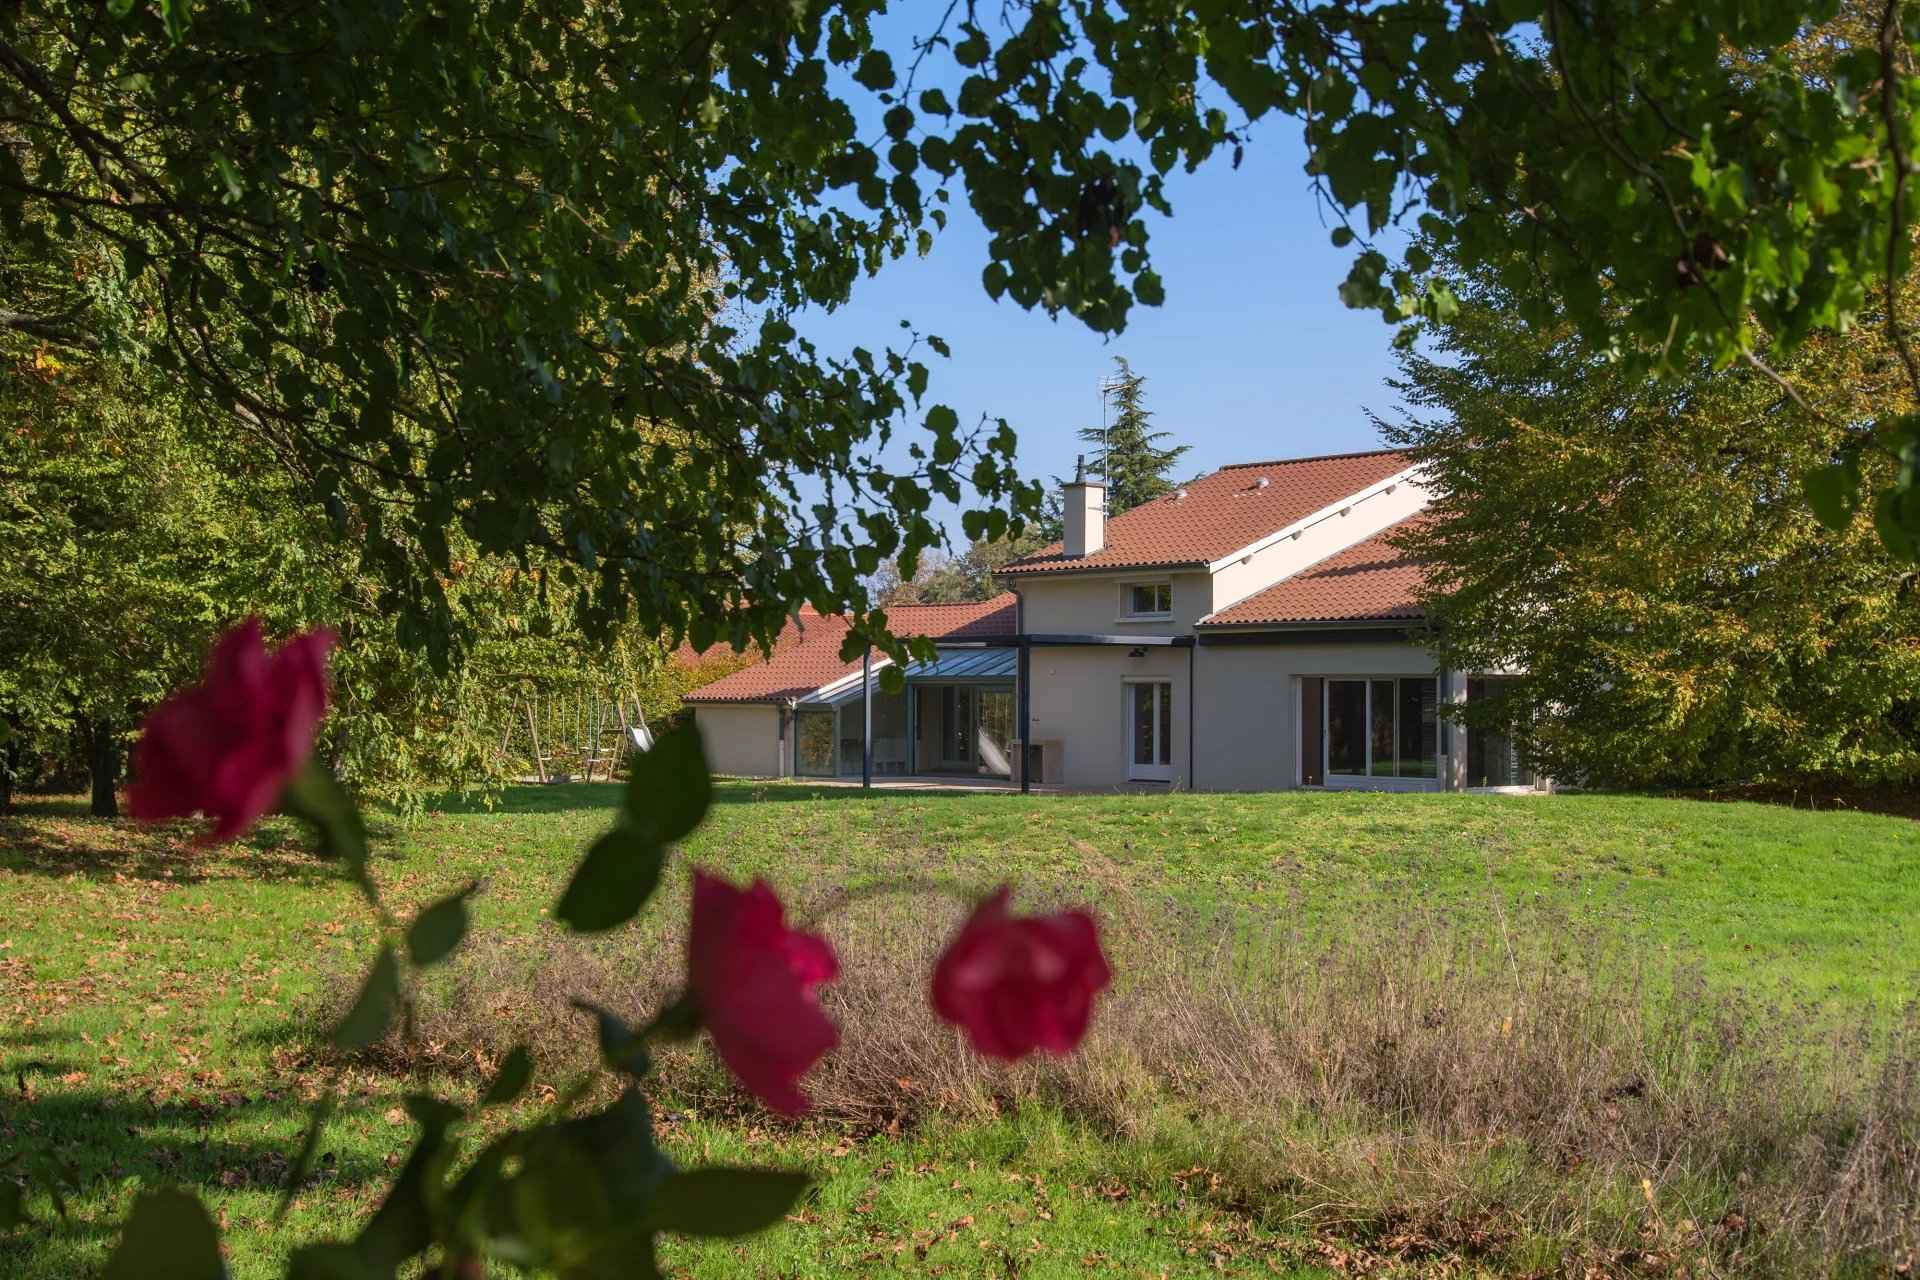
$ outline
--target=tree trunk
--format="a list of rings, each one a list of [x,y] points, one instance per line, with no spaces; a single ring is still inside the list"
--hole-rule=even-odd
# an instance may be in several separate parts
[[[97,817],[118,817],[116,790],[119,773],[119,751],[110,720],[88,717],[82,724],[86,736],[88,763],[91,779],[91,814]]]

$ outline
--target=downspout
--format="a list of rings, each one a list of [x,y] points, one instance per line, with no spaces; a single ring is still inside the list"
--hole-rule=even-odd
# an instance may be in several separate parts
[[[1189,648],[1189,695],[1187,707],[1189,733],[1188,738],[1189,769],[1188,776],[1188,787],[1190,791],[1197,790],[1197,764],[1195,756],[1195,724],[1197,717],[1197,706],[1195,702],[1195,679],[1196,657],[1198,647],[1197,642]]]
[[[789,772],[789,755],[787,744],[789,726],[794,722],[794,716],[798,700],[790,697],[777,703],[779,713],[776,746],[776,764],[777,776],[783,779],[790,776],[797,776],[797,771]]]
[[[863,651],[862,678],[863,756],[863,789],[871,790],[873,753],[872,730],[872,705],[871,644]]]
[[[1020,744],[1020,789],[1023,794],[1030,794],[1033,753],[1031,738],[1030,705],[1030,646],[1027,640],[1024,622],[1024,598],[1018,588],[1012,588],[1016,598],[1016,637],[1018,641],[1016,671],[1017,734]]]

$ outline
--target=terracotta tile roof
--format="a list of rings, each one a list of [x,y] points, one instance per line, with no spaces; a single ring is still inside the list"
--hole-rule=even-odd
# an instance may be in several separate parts
[[[1016,599],[1012,592],[1003,592],[987,601],[952,604],[928,604],[895,606],[886,610],[889,631],[904,638],[922,636],[932,639],[961,640],[1015,635],[1016,631]]]
[[[1200,620],[1199,625],[1208,627],[1259,624],[1294,624],[1418,620],[1424,616],[1413,595],[1425,577],[1421,564],[1391,544],[1391,539],[1422,518],[1414,517],[1341,551],[1249,597]]]
[[[1217,560],[1412,465],[1406,455],[1397,451],[1370,452],[1241,464],[1225,467],[1186,485],[1183,498],[1171,495],[1154,500],[1106,521],[1104,549],[1092,556],[1069,558],[1059,542],[1004,567],[1001,573],[1022,574],[1201,564]]]
[[[768,658],[688,693],[684,701],[693,703],[773,702],[802,697],[860,668],[860,661],[842,661],[839,650],[850,627],[847,618],[837,615],[821,615],[805,607],[797,620],[788,620]],[[1007,591],[987,601],[963,604],[897,606],[886,611],[889,630],[903,638],[922,636],[936,640],[978,639],[1015,633],[1015,596]]]

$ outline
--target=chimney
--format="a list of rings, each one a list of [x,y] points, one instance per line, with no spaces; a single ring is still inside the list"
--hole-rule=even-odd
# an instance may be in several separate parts
[[[1105,485],[1086,479],[1083,456],[1076,459],[1076,472],[1074,480],[1064,486],[1064,552],[1067,557],[1079,558],[1096,554],[1104,548],[1104,519]]]

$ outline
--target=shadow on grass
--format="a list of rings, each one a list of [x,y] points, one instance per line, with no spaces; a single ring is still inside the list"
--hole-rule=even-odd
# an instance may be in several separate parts
[[[215,847],[195,844],[201,825],[181,822],[149,827],[125,818],[104,819],[68,814],[58,801],[23,806],[14,814],[0,819],[0,869],[61,879],[74,876],[100,881],[134,878],[184,886],[228,879],[313,885],[345,879],[342,865],[316,852],[308,834],[288,821],[273,822],[233,845]],[[374,841],[374,859],[383,859],[378,835]]]
[[[618,805],[625,784],[618,782],[529,784],[509,786],[490,798],[477,794],[448,793],[429,799],[424,806],[429,814],[480,815],[552,814],[611,810]]]
[[[80,1067],[79,1062],[42,1056],[34,1051],[81,1044],[78,1033],[65,1030],[0,1031],[0,1080],[10,1081],[22,1096],[27,1093],[29,1080],[39,1078],[54,1079]],[[0,1117],[6,1116],[6,1106],[0,1103]],[[4,1150],[0,1148],[0,1159],[4,1159]]]
[[[879,785],[870,790],[855,786],[819,786],[798,782],[757,782],[750,780],[727,780],[715,793],[715,804],[736,805],[818,800],[833,801],[899,802],[931,798],[974,798],[989,799],[1020,795],[1017,789],[989,789],[931,784],[926,786],[894,787]]]
[[[623,795],[624,782],[599,782],[512,786],[495,795],[490,805],[483,796],[450,794],[430,800],[425,807],[429,812],[446,815],[523,815],[601,812],[617,807]],[[895,801],[931,797],[1018,795],[1018,791],[983,790],[932,785],[912,788],[877,787],[870,791],[852,786],[814,786],[796,782],[716,779],[715,804],[728,805],[821,800]]]
[[[223,1192],[248,1191],[277,1194],[284,1188],[311,1110],[291,1097],[209,1091],[185,1101],[154,1102],[114,1092],[75,1090],[6,1100],[0,1111],[8,1137],[3,1155],[50,1156],[68,1169],[71,1181],[61,1189],[69,1199],[80,1203],[113,1196],[132,1179],[144,1186],[178,1186],[206,1197]],[[0,1274],[13,1274],[21,1261],[36,1254],[97,1243],[118,1233],[118,1213],[78,1212],[63,1222],[40,1186],[29,1190],[30,1224],[0,1236]],[[301,1187],[301,1194],[359,1188],[391,1180],[384,1153],[350,1141],[344,1130],[324,1133],[312,1171]],[[410,1129],[395,1127],[392,1148],[397,1152],[413,1139]],[[276,1134],[244,1138],[271,1122]]]

